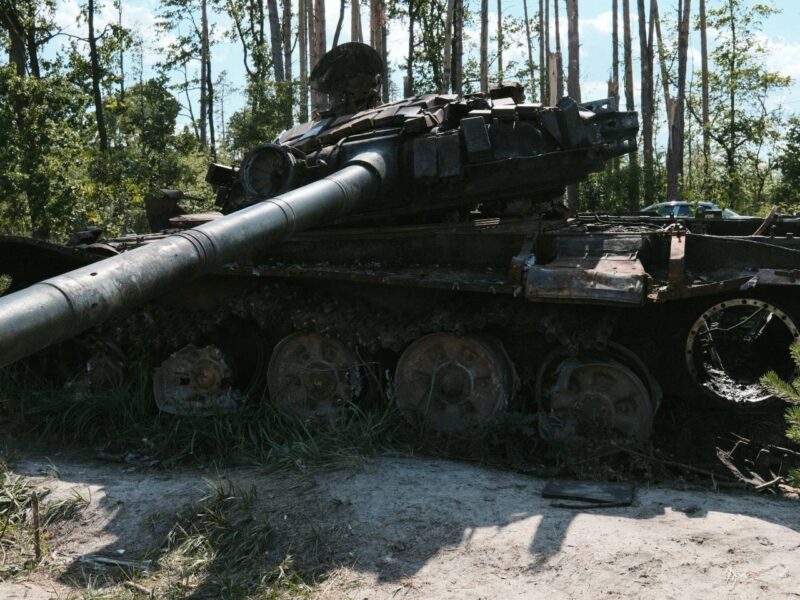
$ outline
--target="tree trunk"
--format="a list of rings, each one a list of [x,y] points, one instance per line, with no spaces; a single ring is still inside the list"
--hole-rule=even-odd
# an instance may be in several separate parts
[[[685,133],[684,128],[684,117],[686,82],[687,57],[691,0],[679,0],[678,71],[677,93],[674,104],[674,115],[669,133],[670,140],[667,159],[667,201],[680,200],[681,192],[680,188],[683,169],[683,150]]]
[[[188,110],[193,131],[196,138],[199,139],[199,133],[195,116],[191,97],[189,93],[189,80],[188,75],[187,62],[183,62],[182,66],[182,70],[184,78],[184,85],[183,87],[186,99],[186,103]]]
[[[313,42],[314,52],[312,61],[312,70],[326,52],[326,37],[325,0],[314,0],[313,31],[314,29]],[[312,91],[312,106],[313,110],[318,112],[326,107],[324,94],[316,91]]]
[[[533,57],[529,15],[528,10],[527,0],[523,0],[524,15],[527,47],[528,59],[528,65],[530,80],[530,88],[532,96],[534,96],[536,91],[535,75]]]
[[[119,59],[120,77],[119,81],[120,87],[120,100],[124,102],[125,96],[125,81],[124,58],[124,51],[123,44],[120,42],[119,53]],[[123,4],[121,0],[119,0],[117,5],[118,11],[118,20],[117,24],[120,32],[122,31],[123,13]]]
[[[0,21],[4,26],[9,37],[9,62],[14,65],[17,76],[24,77],[27,75],[27,55],[24,29],[20,21],[19,16],[13,8],[0,8]]]
[[[381,0],[370,0],[370,45],[380,54],[382,54],[381,49],[382,44],[380,10],[380,4]]]
[[[668,128],[671,127],[672,120],[671,99],[671,95],[669,89],[669,77],[667,65],[667,58],[661,31],[659,12],[657,0],[651,0],[651,15],[655,25],[656,36],[658,49],[659,62],[665,106],[668,120]]]
[[[545,0],[544,5],[544,48],[546,63],[546,67],[548,70],[548,75],[546,83],[546,97],[549,98],[554,94],[550,83],[552,70],[550,67],[550,57],[551,53],[550,40],[550,14],[549,9],[550,5],[549,0]]]
[[[334,38],[332,44],[332,48],[334,48],[338,45],[341,32],[343,24],[346,5],[346,0],[340,0],[340,6],[339,15],[336,28],[334,34]]]
[[[706,11],[705,0],[700,0],[699,10],[700,14],[699,24],[701,39],[701,84],[702,106],[702,148],[704,165],[703,168],[703,188],[704,196],[708,195],[710,188],[710,132],[709,93],[708,51],[707,36]]]
[[[609,95],[614,97],[617,107],[620,107],[619,81],[619,31],[618,22],[619,18],[618,5],[618,0],[613,0],[612,9],[612,17],[613,21],[612,28],[612,85],[610,86]]]
[[[623,0],[623,44],[624,66],[624,81],[626,104],[626,110],[631,111],[635,110],[632,56],[632,46],[630,20],[630,0]],[[628,155],[629,165],[628,204],[629,210],[637,210],[639,206],[639,173],[638,152],[633,152]]]
[[[214,117],[214,91],[211,66],[210,52],[207,53],[207,65],[206,69],[207,85],[208,126],[210,149],[212,160],[216,161],[216,143]]]
[[[406,70],[406,74],[404,82],[404,96],[407,98],[413,96],[413,65],[414,43],[414,33],[415,17],[414,0],[408,0],[408,14],[409,18],[408,41],[408,50]]]
[[[105,154],[108,148],[108,139],[104,115],[101,90],[101,72],[94,28],[94,13],[95,9],[94,0],[88,0],[87,10],[88,32],[88,39],[90,50],[90,59],[92,86],[100,151]]]
[[[480,31],[480,90],[484,92],[488,90],[488,0],[481,0]]]
[[[728,203],[732,206],[736,206],[735,189],[735,171],[736,155],[735,151],[736,145],[736,117],[735,113],[736,105],[736,86],[732,84],[738,78],[736,73],[738,53],[737,48],[737,33],[735,16],[734,11],[734,4],[732,0],[728,0],[730,30],[731,34],[731,49],[729,61],[729,122],[728,126],[729,130],[726,137],[728,141],[728,147],[726,150],[726,162],[728,177]]]
[[[282,38],[278,11],[277,0],[267,0],[268,14],[270,30],[270,39],[274,78],[276,82],[282,82],[285,77],[282,48]]]
[[[568,36],[568,95],[577,102],[581,102],[580,81],[580,72],[579,49],[580,48],[578,23],[579,21],[578,4],[578,0],[567,0]],[[578,185],[572,185],[567,187],[567,206],[572,214],[577,213],[579,201]]]
[[[287,97],[287,127],[291,127],[294,123],[294,105],[295,107],[293,74],[292,61],[292,9],[291,0],[282,0],[282,19],[281,28],[283,51],[284,75],[285,81],[288,83],[286,91]]]
[[[298,0],[298,37],[299,53],[300,103],[299,118],[302,123],[309,121],[308,104],[308,49],[307,30],[308,32],[307,4],[313,0]]]
[[[385,0],[381,0],[380,4],[381,10],[381,46],[382,68],[382,99],[383,103],[389,103],[389,90],[390,86],[388,70],[388,26],[386,16],[386,5]]]
[[[630,24],[630,13],[629,0],[623,0],[623,43],[624,65],[624,81],[626,104],[626,110],[631,111],[635,110],[633,73],[632,48],[632,44]]]
[[[454,48],[454,55],[453,67],[454,71],[453,82],[453,92],[460,95],[463,93],[463,71],[462,67],[463,63],[463,27],[464,9],[463,0],[454,0],[455,4],[454,11],[454,24],[453,33],[455,41]]]
[[[292,17],[291,0],[282,0],[282,28],[281,26],[283,52],[284,74],[285,81],[292,82],[293,78],[292,61]]]
[[[547,77],[547,66],[546,62],[548,59],[545,53],[544,28],[544,0],[539,0],[538,23],[539,53],[539,66],[540,76],[539,83],[540,103],[547,103],[547,85],[546,81]]]
[[[615,106],[619,109],[620,105],[619,70],[619,11],[618,0],[612,0],[612,74],[608,84],[608,97],[614,99]],[[620,159],[616,156],[606,167],[607,187],[610,197],[615,203],[619,195],[619,187]]]
[[[207,0],[201,0],[201,20],[200,43],[200,134],[200,146],[205,149],[207,146],[207,123],[208,113],[207,90],[207,83],[208,79],[207,74],[208,35],[207,4]]]
[[[560,99],[564,96],[563,60],[563,55],[561,49],[559,13],[559,0],[553,0],[555,33],[556,53],[556,68],[557,72],[556,81],[556,97]]]
[[[504,40],[502,18],[502,0],[497,0],[497,69],[497,83],[501,85],[504,77],[503,62],[503,46]]]
[[[452,49],[453,41],[452,34],[454,7],[454,0],[448,0],[447,3],[445,25],[444,57],[443,62],[443,71],[442,84],[440,89],[442,94],[448,94],[450,89],[452,74]]]
[[[644,0],[637,0],[640,48],[641,64],[641,84],[640,97],[643,144],[643,195],[645,205],[653,204],[654,200],[654,161],[653,134],[653,88],[652,69],[653,65],[652,46],[652,36],[648,38],[647,24],[648,24]]]
[[[351,0],[351,41],[356,42],[363,42],[363,36],[361,24],[360,1],[358,0]]]
[[[314,13],[314,37],[316,61],[318,62],[327,51],[326,32],[325,0],[315,0]]]
[[[389,89],[386,40],[387,33],[386,28],[386,7],[385,0],[370,0],[370,43],[381,57],[383,62],[382,81],[382,96],[384,102],[388,101],[388,93]]]
[[[568,51],[569,55],[568,60],[568,95],[578,102],[581,102],[580,83],[579,40],[578,17],[578,0],[567,0],[568,24]]]

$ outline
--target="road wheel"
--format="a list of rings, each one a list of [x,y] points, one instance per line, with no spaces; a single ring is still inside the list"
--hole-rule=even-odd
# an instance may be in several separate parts
[[[437,431],[445,433],[462,432],[488,422],[507,407],[516,387],[513,367],[500,342],[492,338],[473,335],[461,336],[449,333],[434,333],[418,339],[403,352],[397,364],[395,382],[395,394],[398,407],[410,416],[422,418],[425,423]]]

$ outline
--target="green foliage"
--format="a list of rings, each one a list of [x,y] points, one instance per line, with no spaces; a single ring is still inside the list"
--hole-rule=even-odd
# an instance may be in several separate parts
[[[56,75],[40,79],[19,77],[11,67],[0,67],[0,138],[6,140],[0,147],[0,161],[4,166],[0,173],[0,231],[37,235],[45,238],[63,232],[69,232],[81,218],[80,212],[75,210],[79,194],[76,176],[88,157],[80,134],[85,128],[88,97],[64,77]]]
[[[211,195],[202,181],[206,161],[192,135],[174,133],[180,105],[168,89],[165,78],[153,79],[130,87],[123,101],[118,94],[105,97],[111,134],[111,146],[106,156],[95,149],[93,124],[88,114],[89,96],[66,75],[54,74],[38,78],[20,77],[8,66],[0,69],[0,137],[8,142],[0,146],[0,160],[4,166],[0,173],[0,232],[63,240],[73,231],[91,225],[100,225],[110,235],[146,230],[143,199],[165,187],[183,188],[195,195]]]
[[[792,117],[789,121],[784,143],[776,162],[776,167],[781,175],[781,180],[774,190],[772,203],[778,205],[783,213],[797,213],[800,209],[800,118]]]
[[[249,100],[247,106],[231,116],[228,126],[228,145],[226,149],[232,156],[241,157],[247,151],[260,144],[274,140],[280,132],[290,125],[291,106],[292,98],[296,96],[293,84],[282,82],[266,82],[259,84],[252,84],[248,86],[247,93]]]
[[[786,412],[786,419],[788,426],[786,437],[794,442],[800,444],[800,377],[796,377],[791,381],[784,381],[774,372],[770,372],[762,377],[761,384],[772,394],[790,404]],[[792,360],[800,371],[800,344],[794,343],[790,349]],[[795,484],[800,484],[800,470],[791,474]]]
[[[727,0],[708,11],[708,26],[716,32],[716,42],[710,58],[714,66],[709,73],[710,124],[708,131],[718,150],[717,162],[712,170],[710,183],[701,181],[711,196],[703,199],[713,200],[740,212],[755,212],[767,199],[767,192],[773,173],[774,152],[782,130],[782,115],[779,109],[770,108],[768,101],[770,95],[791,85],[791,79],[768,69],[766,65],[766,52],[759,35],[764,20],[779,11],[763,3],[752,4],[743,0]],[[696,98],[690,105],[696,111],[699,104]]]

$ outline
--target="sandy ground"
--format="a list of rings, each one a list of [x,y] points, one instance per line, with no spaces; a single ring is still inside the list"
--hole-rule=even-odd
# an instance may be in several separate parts
[[[423,459],[378,459],[359,467],[276,474],[237,469],[224,475],[240,485],[255,485],[264,501],[263,509],[294,553],[327,565],[327,575],[313,592],[317,598],[457,598],[461,599],[498,598],[596,599],[601,598],[800,598],[800,503],[759,496],[639,487],[633,507],[584,510],[556,508],[540,496],[545,480],[453,462]],[[207,480],[217,477],[213,472],[140,470],[121,465],[58,456],[23,460],[16,471],[38,478],[60,495],[77,489],[92,499],[80,522],[51,542],[52,562],[29,580],[0,583],[0,598],[64,598],[77,592],[63,572],[83,554],[98,553],[135,558],[163,534],[161,522],[183,506],[198,502],[207,489]]]

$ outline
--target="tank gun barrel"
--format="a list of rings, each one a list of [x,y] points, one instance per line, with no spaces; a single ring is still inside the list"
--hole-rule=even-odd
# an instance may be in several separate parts
[[[175,234],[131,251],[43,281],[0,299],[0,368],[101,323],[115,313],[137,305],[161,293],[169,286],[188,280],[239,258],[259,252],[294,233],[329,221],[364,206],[378,194],[386,178],[386,165],[382,155],[375,151],[367,151],[354,157],[340,170],[326,177],[195,228]]]

